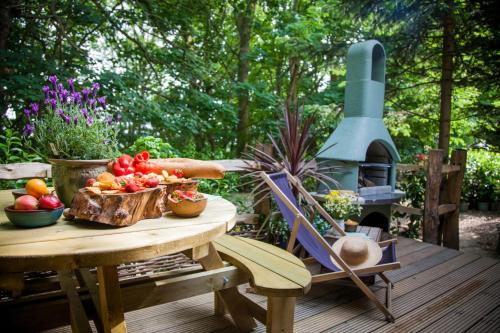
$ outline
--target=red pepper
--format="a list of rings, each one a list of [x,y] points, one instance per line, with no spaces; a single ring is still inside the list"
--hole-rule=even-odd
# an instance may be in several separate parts
[[[150,155],[148,151],[144,151],[142,152],[137,154],[134,158],[133,165],[135,166],[140,163],[148,161],[150,157]]]
[[[127,168],[132,165],[132,164],[134,160],[131,156],[127,154],[124,154],[120,156],[117,161],[123,168]]]
[[[129,174],[133,174],[135,171],[135,169],[132,164],[134,160],[133,161],[132,157],[126,154],[124,154],[118,158],[114,163],[112,169],[114,175],[117,176],[121,176]]]
[[[115,176],[122,176],[126,175],[126,169],[121,166],[118,162],[116,162],[113,164],[112,171]]]

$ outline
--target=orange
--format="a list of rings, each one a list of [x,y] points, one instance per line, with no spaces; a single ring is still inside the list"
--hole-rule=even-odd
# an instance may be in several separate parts
[[[26,192],[30,195],[37,198],[40,198],[41,196],[50,194],[46,184],[43,180],[39,179],[30,179],[25,186]]]

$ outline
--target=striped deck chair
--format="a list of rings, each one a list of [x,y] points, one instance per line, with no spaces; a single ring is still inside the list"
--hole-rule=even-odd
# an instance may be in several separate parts
[[[279,173],[267,174],[261,171],[260,175],[270,188],[273,196],[279,208],[291,231],[286,251],[292,252],[295,242],[298,241],[311,256],[303,261],[315,260],[330,272],[313,275],[312,281],[313,283],[342,278],[350,278],[384,315],[387,321],[394,322],[394,318],[390,311],[392,283],[383,272],[400,268],[400,263],[396,261],[395,245],[396,239],[385,241],[378,243],[384,251],[381,261],[375,266],[357,270],[353,270],[335,253],[327,242],[306,218],[293,193],[290,185],[294,186],[300,193],[308,204],[312,205],[325,220],[329,222],[340,235],[344,236],[345,232],[335,221],[302,186],[300,182],[285,170]],[[359,276],[378,274],[386,285],[386,300],[385,305],[380,302],[373,293],[362,281]],[[334,258],[340,267],[333,263],[330,257]]]

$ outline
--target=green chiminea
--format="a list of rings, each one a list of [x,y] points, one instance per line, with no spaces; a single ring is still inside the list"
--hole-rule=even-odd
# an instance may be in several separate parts
[[[382,223],[370,221],[382,218],[376,214],[360,224],[382,227],[387,230],[390,222],[390,204],[404,196],[403,192],[395,190],[396,176],[395,164],[401,160],[394,143],[383,121],[385,78],[385,52],[383,47],[377,40],[369,40],[352,45],[348,51],[345,95],[344,118],[323,146],[317,158],[324,163],[333,166],[341,167],[341,172],[333,172],[328,175],[337,180],[341,189],[351,190],[359,194],[360,200],[364,207],[361,220],[377,212],[382,215],[386,221]]]

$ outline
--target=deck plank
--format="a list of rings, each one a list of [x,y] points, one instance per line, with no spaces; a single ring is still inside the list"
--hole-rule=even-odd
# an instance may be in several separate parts
[[[499,306],[483,317],[480,321],[476,322],[473,326],[466,331],[468,333],[473,333],[496,332],[500,332],[500,306]]]
[[[498,279],[500,268],[488,276],[483,276],[481,280],[474,278],[467,284],[455,290],[443,300],[436,302],[436,308],[449,301],[450,306],[440,313],[440,319],[430,323],[425,327],[420,332],[444,332],[445,330],[452,331],[457,333],[464,332],[475,323],[484,317],[484,313],[489,313],[500,305],[500,282]],[[491,282],[488,280],[496,280],[497,282],[487,288],[483,288]],[[456,302],[458,297],[460,301]]]
[[[393,294],[393,312],[397,322],[400,317],[425,305],[429,302],[450,290],[466,282],[471,278],[494,265],[496,261],[489,258],[477,258],[476,256],[464,254],[452,260],[418,274],[406,280],[406,284],[400,283],[395,286]],[[391,327],[393,326],[384,321],[382,316],[371,307],[370,311],[363,312],[356,309],[357,304],[354,303],[355,310],[359,312],[355,318],[351,317],[349,321],[333,327],[326,332],[344,332],[352,329],[364,331],[371,331],[384,326]],[[461,260],[466,258],[473,260],[466,264]],[[351,313],[355,312],[351,309]]]
[[[397,246],[398,259],[402,262],[402,268],[387,274],[395,283],[393,294],[393,310],[397,319],[395,324],[388,324],[363,294],[348,281],[331,281],[315,285],[307,295],[298,298],[295,315],[295,332],[368,332],[372,331],[383,332],[433,331],[440,332],[452,330],[458,332],[492,332],[500,330],[500,263],[494,259],[481,257],[404,238],[399,238]],[[204,294],[196,297],[126,313],[127,324],[130,333],[165,332],[209,332],[228,333],[236,331],[228,317],[214,317],[213,312],[213,294]],[[377,280],[371,288],[379,299],[383,298],[384,291],[381,281]],[[266,298],[250,293],[245,295],[266,308]],[[69,325],[50,332],[70,332]],[[254,332],[265,332],[265,327],[259,323]],[[240,291],[245,291],[247,286],[240,286]]]

